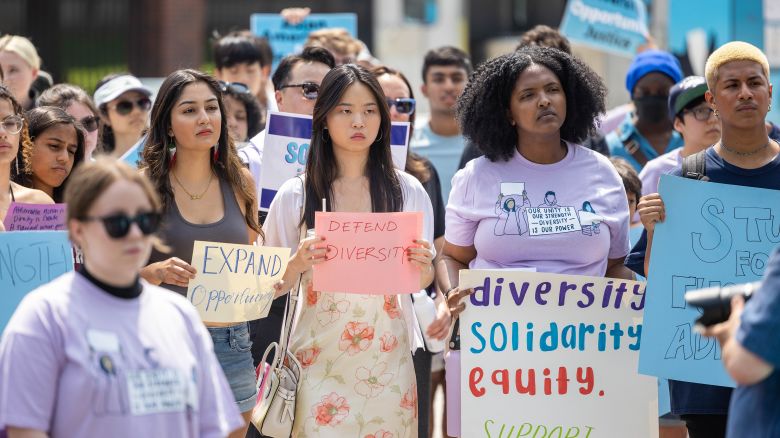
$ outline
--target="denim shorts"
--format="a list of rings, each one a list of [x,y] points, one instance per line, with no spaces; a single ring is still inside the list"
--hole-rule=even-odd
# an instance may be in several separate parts
[[[251,343],[247,322],[227,327],[208,327],[214,346],[215,353],[232,391],[240,412],[246,412],[252,410],[256,402],[256,377],[251,352]]]

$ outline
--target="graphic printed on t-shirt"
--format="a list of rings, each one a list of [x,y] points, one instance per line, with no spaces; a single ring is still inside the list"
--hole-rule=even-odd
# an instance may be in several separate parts
[[[604,217],[597,214],[589,201],[584,201],[580,210],[573,206],[562,206],[558,204],[556,192],[550,190],[546,192],[542,201],[537,207],[533,207],[526,191],[524,182],[502,182],[498,199],[495,206],[497,220],[494,230],[495,236],[512,235],[521,235],[540,236],[581,231],[582,234],[589,236],[600,233],[599,224],[604,221]]]

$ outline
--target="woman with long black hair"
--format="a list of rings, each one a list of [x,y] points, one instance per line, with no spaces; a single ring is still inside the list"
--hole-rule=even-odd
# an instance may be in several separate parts
[[[370,294],[373,284],[366,284],[366,295],[313,291],[311,283],[312,264],[327,263],[322,236],[300,240],[302,228],[314,228],[314,212],[321,209],[323,198],[331,212],[388,212],[415,211],[423,213],[423,232],[419,239],[409,243],[408,259],[420,269],[420,289],[427,287],[433,279],[432,258],[433,215],[429,198],[419,181],[410,175],[394,169],[390,149],[390,116],[381,87],[369,72],[358,66],[349,64],[332,69],[324,79],[314,108],[312,141],[305,176],[286,181],[274,199],[264,226],[267,245],[298,248],[285,273],[285,285],[291,286],[303,274],[300,315],[292,335],[290,346],[303,368],[297,399],[294,436],[342,437],[391,434],[396,437],[417,437],[417,392],[410,352],[420,344],[409,296]]]

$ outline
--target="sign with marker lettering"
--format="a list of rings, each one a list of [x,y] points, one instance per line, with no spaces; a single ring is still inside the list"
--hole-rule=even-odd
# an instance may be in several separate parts
[[[271,46],[274,55],[273,64],[273,70],[275,70],[282,58],[288,55],[301,52],[310,32],[326,28],[344,28],[355,38],[357,38],[357,15],[353,13],[331,13],[309,14],[303,21],[297,24],[289,24],[279,13],[255,13],[250,16],[250,29],[254,35],[266,38]]]
[[[601,50],[629,57],[635,56],[640,45],[645,44],[649,35],[648,26],[648,16],[644,0],[569,0],[560,27],[561,33],[566,36],[569,40]]]
[[[640,355],[640,372],[670,379],[724,386],[734,386],[732,379],[727,375],[721,362],[721,349],[716,339],[699,336],[694,329],[694,321],[699,315],[697,310],[686,305],[684,295],[688,290],[758,281],[762,276],[770,254],[780,241],[780,191],[696,181],[667,175],[662,175],[659,186],[659,192],[665,204],[666,220],[656,225],[653,240],[648,281],[648,296],[645,323],[645,337]]]
[[[0,232],[0,333],[3,331],[12,314],[25,295],[34,289],[73,269],[72,246],[65,231],[23,231],[19,232]]]
[[[365,213],[315,212],[315,236],[325,236],[327,247],[327,261],[314,265],[313,278],[313,287],[315,291],[368,294],[389,294],[412,293],[420,290],[420,269],[410,262],[406,253],[409,248],[420,246],[413,242],[422,238],[422,212],[376,213]]]
[[[187,298],[198,310],[203,321],[219,323],[241,322],[263,318],[267,316],[274,297],[274,284],[282,278],[286,269],[290,255],[290,248],[281,248],[198,241],[194,241],[192,264],[197,270],[196,277],[189,281]]]
[[[6,231],[38,231],[47,230],[52,231],[65,230],[66,226],[66,204],[31,204],[12,202],[9,207],[3,223]]]
[[[262,145],[263,155],[260,177],[259,211],[268,211],[277,192],[284,182],[303,173],[307,162],[312,132],[312,116],[269,111],[268,116],[264,144]],[[405,168],[409,137],[410,124],[406,122],[393,122],[391,127],[390,144],[394,167],[400,169]]]
[[[460,286],[475,288],[461,317],[461,437],[610,437],[650,438],[658,436],[657,379],[637,374],[638,353],[643,332],[644,283],[620,279],[500,270],[461,270]]]

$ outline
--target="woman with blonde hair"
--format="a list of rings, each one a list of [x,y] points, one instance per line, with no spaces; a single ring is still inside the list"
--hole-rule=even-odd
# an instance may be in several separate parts
[[[20,105],[26,110],[34,107],[36,94],[32,86],[40,71],[41,61],[36,49],[30,40],[24,37],[16,35],[6,35],[0,38],[0,66],[3,70],[4,84],[9,88]]]

